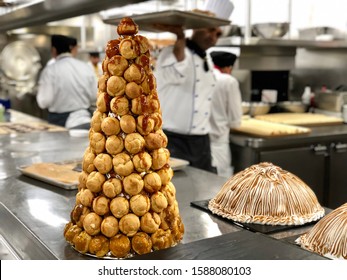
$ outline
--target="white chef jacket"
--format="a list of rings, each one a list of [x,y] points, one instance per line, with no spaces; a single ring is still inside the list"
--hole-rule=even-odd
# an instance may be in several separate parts
[[[238,127],[241,123],[242,113],[242,99],[237,79],[229,74],[221,73],[217,68],[214,71],[217,81],[212,102],[212,108],[210,121],[211,125],[210,139],[211,143],[212,165],[216,167],[218,175],[220,175],[228,178],[232,175],[231,158],[231,153],[229,144],[230,128]]]
[[[97,88],[97,80],[95,79],[95,75],[91,68],[84,62],[72,57],[71,53],[63,53],[57,57],[56,62],[46,67],[41,73],[38,85],[39,85],[38,91],[36,99],[40,108],[45,109],[47,108],[49,112],[56,113],[74,112],[79,111],[80,113],[74,114],[80,118],[81,118],[81,111],[86,112],[89,107],[96,102]],[[81,124],[70,119],[69,123],[73,123],[75,125]],[[85,117],[82,121],[86,121]]]
[[[209,133],[210,129],[210,125],[209,120],[211,112],[211,103],[215,85],[215,79],[213,73],[213,67],[211,59],[207,55],[207,60],[209,67],[208,71],[204,71],[204,60],[186,47],[185,50],[185,60],[178,62],[173,53],[173,45],[162,50],[159,55],[156,65],[155,73],[157,84],[158,95],[160,100],[163,119],[163,128],[169,131],[181,134],[190,135],[205,135]]]

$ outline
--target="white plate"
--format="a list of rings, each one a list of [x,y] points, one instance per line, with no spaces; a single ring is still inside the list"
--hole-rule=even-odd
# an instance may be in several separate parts
[[[89,133],[89,130],[85,129],[70,129],[69,131],[69,135],[72,137],[88,137]]]

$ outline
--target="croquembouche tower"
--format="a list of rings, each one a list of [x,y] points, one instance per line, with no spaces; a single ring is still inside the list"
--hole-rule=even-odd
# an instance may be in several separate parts
[[[99,78],[98,87],[97,108],[93,114],[89,136],[89,146],[84,153],[75,205],[71,212],[70,222],[65,226],[64,237],[78,252],[100,257],[128,258],[135,254],[144,254],[174,246],[183,239],[184,227],[179,212],[175,188],[172,182],[173,172],[169,164],[170,153],[166,147],[168,140],[162,129],[162,119],[155,78],[150,67],[150,46],[147,38],[138,34],[138,27],[131,18],[123,18],[116,29],[120,37],[108,42],[105,51],[106,55],[103,61],[103,76]]]

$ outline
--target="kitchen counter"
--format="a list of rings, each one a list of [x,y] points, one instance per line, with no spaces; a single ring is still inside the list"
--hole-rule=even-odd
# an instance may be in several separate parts
[[[259,148],[275,148],[295,146],[308,144],[313,142],[322,141],[328,142],[331,141],[341,141],[346,140],[347,136],[347,125],[343,124],[339,124],[337,125],[316,126],[310,127],[312,133],[306,134],[302,134],[286,136],[279,136],[264,138],[251,136],[243,134],[231,133],[230,138],[231,143],[240,146],[244,147]]]
[[[12,256],[22,259],[88,259],[92,258],[78,253],[66,242],[63,236],[64,226],[68,221],[75,202],[76,190],[68,190],[22,175],[18,168],[24,165],[41,162],[58,162],[82,159],[85,150],[89,144],[88,137],[72,137],[68,131],[39,131],[27,133],[13,133],[5,135],[0,135],[0,214],[2,221],[0,228],[0,254],[8,256],[6,242],[16,246],[17,251]],[[202,255],[191,252],[198,248],[203,249],[210,244],[228,244],[237,250],[242,250],[229,255],[224,249],[223,258],[256,259],[259,253],[251,250],[242,253],[247,242],[264,243],[273,246],[263,258],[273,259],[278,258],[285,258],[285,254],[279,255],[275,252],[277,247],[287,251],[291,259],[318,259],[318,255],[305,251],[295,245],[283,242],[276,239],[292,238],[308,230],[312,225],[294,228],[264,236],[260,233],[255,233],[234,224],[230,221],[192,206],[190,202],[210,199],[217,194],[226,179],[202,170],[188,166],[176,171],[172,180],[177,190],[177,198],[182,219],[185,226],[185,233],[181,244],[152,256],[152,258],[194,258],[217,258],[219,248],[209,248],[210,254]],[[147,259],[146,255],[139,259]]]

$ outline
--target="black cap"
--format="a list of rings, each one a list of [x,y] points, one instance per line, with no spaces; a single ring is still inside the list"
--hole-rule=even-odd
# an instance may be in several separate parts
[[[52,35],[51,40],[51,45],[56,48],[58,54],[64,53],[66,52],[70,52],[71,40],[71,38],[63,35]]]
[[[214,64],[219,67],[233,66],[237,58],[238,57],[234,54],[229,52],[219,51],[214,51],[216,52],[211,52],[211,56]]]
[[[89,55],[93,57],[99,57],[100,56],[99,52],[89,52]]]

